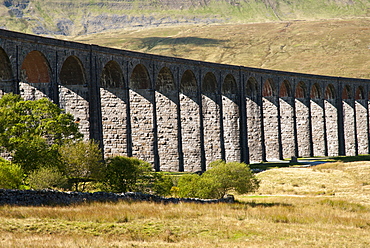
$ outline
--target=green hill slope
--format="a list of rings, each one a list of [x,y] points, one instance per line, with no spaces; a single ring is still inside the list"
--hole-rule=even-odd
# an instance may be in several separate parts
[[[95,33],[108,30],[132,27],[153,27],[184,24],[238,23],[296,20],[312,20],[334,18],[365,17],[370,16],[370,0],[298,0],[294,1],[282,0],[99,0],[0,0],[0,27],[24,32],[48,35],[73,35]]]

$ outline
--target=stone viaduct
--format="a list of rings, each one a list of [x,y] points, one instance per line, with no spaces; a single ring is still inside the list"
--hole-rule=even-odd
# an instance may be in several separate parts
[[[26,99],[35,99],[47,97],[64,109],[74,115],[85,138],[99,141],[106,157],[118,155],[134,156],[152,163],[157,171],[193,171],[206,170],[207,163],[219,159],[249,162],[295,157],[369,154],[370,135],[369,106],[370,80],[321,76],[211,63],[153,55],[71,42],[8,31],[0,29],[0,86],[1,94],[12,92],[20,94]]]

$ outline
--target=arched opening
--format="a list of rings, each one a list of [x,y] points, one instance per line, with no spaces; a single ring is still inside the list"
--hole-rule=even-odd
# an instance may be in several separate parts
[[[322,99],[322,93],[320,85],[316,83],[311,86],[310,97],[311,118],[312,132],[312,145],[311,147],[313,156],[325,156],[326,152],[325,143],[325,128],[324,103]]]
[[[156,103],[156,112],[158,135],[158,154],[160,162],[160,169],[166,171],[179,171],[179,164],[178,131],[178,111],[177,113],[178,98],[173,75],[171,71],[168,67],[163,67],[159,72],[156,81],[156,91],[155,95]]]
[[[105,65],[101,73],[100,82],[101,110],[102,116],[103,141],[104,149],[104,154],[106,157],[121,156],[127,156],[127,111],[126,113],[127,105],[127,99],[124,84],[124,78],[122,70],[120,66],[117,62],[112,60]]]
[[[296,155],[295,148],[295,144],[294,121],[294,100],[292,96],[292,88],[290,83],[288,80],[284,80],[280,86],[279,94],[280,126],[281,137],[282,149],[282,154],[283,158],[289,158]]]
[[[142,64],[137,64],[134,68],[130,77],[129,86],[130,115],[131,121],[132,154],[133,156],[151,163],[154,164],[154,140],[153,105],[154,93],[151,89],[151,80],[147,68]],[[154,169],[159,170],[159,167]]]
[[[82,63],[78,57],[74,56],[69,56],[64,62],[60,72],[60,78],[61,84],[65,86],[74,85],[86,85],[85,69],[84,68]]]
[[[191,70],[186,70],[183,74],[181,78],[179,100],[180,98],[181,129],[182,139],[182,146],[184,166],[184,171],[199,171],[203,169],[200,166],[199,158],[201,157],[200,136],[200,129],[199,106],[199,101],[197,92],[197,82],[196,78],[194,74]]]
[[[104,88],[123,88],[124,86],[124,79],[122,70],[119,64],[115,61],[109,61],[104,67],[101,74],[100,82],[100,86]]]
[[[330,84],[326,87],[324,95],[325,100],[324,101],[326,128],[326,133],[327,151],[325,155],[334,156],[338,155],[339,148],[338,125],[338,114],[336,102],[336,98],[335,87],[332,85],[334,84]]]
[[[43,97],[47,97],[49,95],[49,91],[51,80],[51,72],[49,64],[45,56],[41,52],[37,51],[33,51],[28,53],[23,62],[21,68],[21,81],[19,86],[21,95],[24,99],[31,100],[39,99]]]
[[[279,115],[280,115],[278,106],[279,104],[279,99],[275,92],[275,87],[274,83],[272,79],[267,79],[264,83],[262,89],[262,96],[263,118],[263,124],[265,139],[266,159],[269,160],[281,159],[281,141],[279,137]]]
[[[4,50],[0,47],[0,97],[6,93],[14,92],[14,88],[13,83],[14,81],[13,74],[9,57]]]
[[[357,153],[356,140],[356,138],[357,140],[355,127],[356,121],[355,117],[356,117],[354,102],[352,95],[351,87],[349,85],[345,85],[343,88],[342,93],[342,101],[343,115],[344,137],[345,143],[344,141],[345,147],[345,155],[350,156],[358,155]]]
[[[310,130],[310,124],[309,113],[310,103],[307,97],[307,87],[304,82],[300,81],[297,85],[295,91],[295,109],[296,121],[297,137],[298,153],[299,157],[308,157],[311,155],[310,136],[311,135]]]
[[[213,73],[209,72],[203,77],[202,90],[202,106],[203,120],[204,140],[205,161],[207,166],[211,162],[222,158],[221,149],[221,142],[220,115],[220,111],[219,100],[217,94],[217,82],[216,78]]]
[[[261,127],[262,123],[261,112],[261,106],[258,100],[258,82],[254,77],[250,77],[247,81],[245,86],[246,106],[247,131],[247,135],[249,151],[249,158],[250,162],[259,162],[263,160],[262,151],[262,132]]]
[[[369,147],[368,140],[368,123],[369,121],[367,115],[368,102],[366,98],[365,90],[364,90],[363,86],[359,86],[356,88],[355,97],[355,109],[356,129],[356,133],[358,148],[358,154],[368,154],[368,145]]]
[[[129,87],[132,89],[138,89],[136,90],[145,89],[149,89],[150,87],[150,79],[149,74],[145,66],[141,64],[138,64],[134,69],[131,75],[130,80]]]
[[[285,80],[284,80],[281,85],[282,86],[280,86],[279,97],[291,97],[292,95],[291,85],[290,85],[289,81]]]
[[[79,124],[80,130],[86,140],[90,138],[89,108],[88,95],[88,89],[86,80],[84,67],[80,59],[75,56],[69,56],[64,62],[61,68],[59,76],[60,82],[61,84],[59,88],[60,105],[66,112],[70,112],[74,116],[76,120]]]
[[[240,148],[240,128],[239,119],[240,121],[239,112],[239,107],[240,101],[238,91],[238,87],[235,79],[233,75],[228,74],[225,78],[221,88],[222,94],[222,110],[223,116],[223,133],[225,153],[225,157],[226,161],[240,161],[240,155],[241,157]]]

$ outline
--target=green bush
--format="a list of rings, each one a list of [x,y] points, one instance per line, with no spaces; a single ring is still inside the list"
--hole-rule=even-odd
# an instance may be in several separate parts
[[[170,191],[173,185],[171,178],[165,175],[153,171],[151,164],[142,160],[136,158],[130,157],[117,156],[112,158],[107,159],[105,180],[106,189],[115,192],[136,192],[151,193],[165,196],[170,194]]]
[[[59,168],[47,167],[42,167],[36,170],[35,170],[28,175],[27,182],[30,186],[33,189],[37,190],[44,189],[61,188],[65,187],[67,183],[67,178],[63,175],[64,174],[57,169]]]
[[[180,197],[192,197],[209,199],[210,198],[222,198],[231,190],[235,191],[240,194],[255,191],[259,186],[259,181],[253,174],[247,164],[236,162],[227,162],[220,160],[212,162],[209,166],[211,168],[200,176],[195,174],[187,175],[182,176],[178,183]]]
[[[3,159],[1,159],[0,162],[0,188],[11,189],[20,189],[23,184],[24,174],[23,169],[19,166]]]

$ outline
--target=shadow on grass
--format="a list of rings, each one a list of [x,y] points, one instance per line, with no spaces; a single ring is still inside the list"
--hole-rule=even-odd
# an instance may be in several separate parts
[[[144,38],[137,38],[136,40],[140,41],[141,42],[143,47],[153,48],[154,46],[159,45],[194,45],[211,46],[218,45],[225,42],[225,40],[213,39],[209,38],[191,37],[180,37],[176,38],[168,37],[148,37]]]
[[[356,156],[341,156],[331,157],[329,158],[335,161],[348,162],[368,161],[370,161],[370,155],[360,155]]]
[[[271,162],[267,162],[265,163],[251,164],[249,165],[252,170],[255,171],[262,171],[271,169],[276,168],[281,168],[294,166],[299,165],[305,165],[305,163],[287,163]]]
[[[264,208],[275,207],[279,206],[286,207],[290,207],[294,205],[286,203],[281,203],[273,202],[275,203],[269,202],[253,202],[255,201],[247,202],[235,200],[235,202],[232,207],[234,209],[240,209],[261,207]]]

